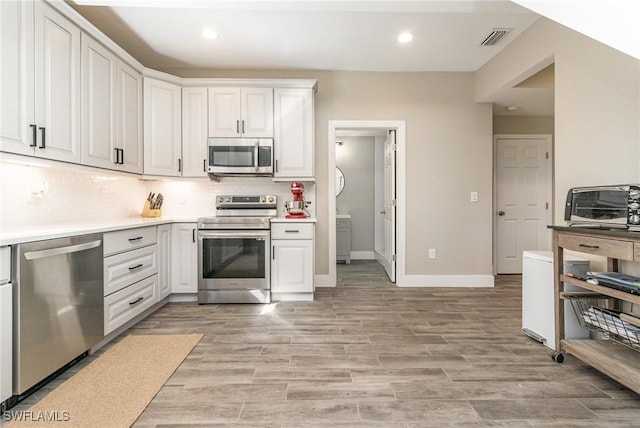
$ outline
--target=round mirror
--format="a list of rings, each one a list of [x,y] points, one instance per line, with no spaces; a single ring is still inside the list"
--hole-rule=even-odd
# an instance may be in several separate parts
[[[345,178],[343,173],[340,168],[336,167],[336,178],[335,176],[336,184],[335,183],[336,191],[336,196],[340,195],[344,188],[345,182]]]

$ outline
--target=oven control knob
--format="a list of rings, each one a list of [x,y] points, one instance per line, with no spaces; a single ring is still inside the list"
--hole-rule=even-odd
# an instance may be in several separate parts
[[[260,199],[261,204],[262,203],[266,202],[266,199],[263,195]]]
[[[220,203],[223,203],[224,201],[224,197],[220,196],[218,199],[219,204]]]
[[[269,196],[268,201],[269,203],[273,203],[275,198],[273,196]]]
[[[232,199],[229,195],[226,199],[227,204],[228,203],[231,203],[232,201]]]
[[[631,203],[627,206],[632,210],[638,210],[636,209],[640,208],[640,203],[634,202]]]
[[[636,214],[632,214],[634,215],[630,216],[630,223],[633,224],[640,224],[640,215]]]

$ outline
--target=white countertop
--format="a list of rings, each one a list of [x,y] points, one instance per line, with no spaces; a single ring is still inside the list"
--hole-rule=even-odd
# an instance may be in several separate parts
[[[135,217],[129,218],[115,219],[111,221],[66,224],[46,225],[42,225],[0,231],[0,246],[14,245],[21,243],[51,239],[95,233],[102,233],[116,230],[120,230],[148,226],[152,226],[171,223],[194,223],[198,220],[195,218],[152,218]],[[273,222],[309,222],[314,223],[318,221],[314,218],[296,219],[288,219],[284,217],[278,217],[271,220]]]

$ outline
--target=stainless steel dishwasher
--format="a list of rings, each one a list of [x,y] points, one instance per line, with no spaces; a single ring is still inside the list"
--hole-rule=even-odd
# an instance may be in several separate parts
[[[12,247],[13,272],[14,348],[14,368],[13,395],[21,395],[84,353],[103,338],[103,245],[102,234],[93,234],[20,244]]]

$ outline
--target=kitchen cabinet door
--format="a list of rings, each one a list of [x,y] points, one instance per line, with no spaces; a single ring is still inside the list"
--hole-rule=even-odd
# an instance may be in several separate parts
[[[234,137],[257,138],[273,138],[273,88],[267,88],[209,87],[208,111],[209,121],[208,120],[209,137],[218,137],[227,138]]]
[[[82,34],[82,110],[83,114],[82,129],[83,142],[82,159],[83,164],[116,170],[119,157],[115,156],[116,140],[116,104],[114,99],[116,79],[116,56],[89,36]]]
[[[242,109],[240,129],[243,137],[248,138],[272,138],[274,134],[273,97],[273,88],[241,88],[241,111]]]
[[[142,75],[132,67],[120,60],[117,64],[116,94],[117,134],[116,147],[121,151],[118,169],[126,172],[143,173],[143,157],[142,120],[143,104]]]
[[[0,63],[2,72],[0,74],[0,127],[0,151],[33,156],[35,143],[32,129],[29,125],[34,123],[34,32],[34,15],[33,2],[19,1],[0,1]]]
[[[183,177],[207,177],[207,159],[208,155],[207,138],[207,110],[208,106],[207,99],[207,88],[182,88],[182,148],[184,167],[182,173]]]
[[[198,287],[198,280],[197,265],[198,261],[197,240],[197,223],[176,223],[172,225],[172,242],[171,293],[197,293]]]
[[[272,293],[309,293],[313,292],[313,240],[272,240],[272,251],[271,280],[272,278],[271,289]]]
[[[209,137],[221,137],[225,138],[232,137],[240,137],[241,103],[240,88],[228,87],[221,87],[217,88],[209,88],[208,91],[208,133]]]
[[[35,152],[36,156],[50,159],[77,163],[81,162],[80,134],[81,136],[80,95],[81,90],[80,83],[80,44],[81,30],[69,20],[43,2],[37,1],[35,5],[35,123],[37,125],[38,145]]]
[[[158,264],[158,279],[157,283],[158,287],[158,300],[161,300],[171,294],[171,265],[172,261],[171,242],[172,234],[171,223],[157,226]]]
[[[313,95],[312,89],[276,88],[274,92],[274,127],[275,179],[314,179],[314,118]]]
[[[174,84],[146,77],[143,80],[144,88],[144,174],[164,176],[180,176],[182,171],[181,146],[181,88]]]

